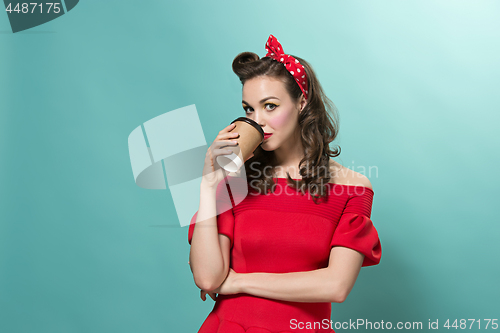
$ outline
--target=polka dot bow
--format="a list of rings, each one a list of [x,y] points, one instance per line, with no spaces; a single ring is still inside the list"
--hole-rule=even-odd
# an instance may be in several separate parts
[[[303,65],[296,59],[293,56],[285,54],[281,45],[276,38],[271,34],[268,39],[266,43],[266,50],[267,52],[266,57],[270,57],[279,62],[283,63],[288,71],[292,74],[300,88],[305,98],[307,99],[308,95],[307,76]]]

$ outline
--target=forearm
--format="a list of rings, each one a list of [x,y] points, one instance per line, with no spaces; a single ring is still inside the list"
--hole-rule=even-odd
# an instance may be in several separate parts
[[[327,268],[316,269],[318,270],[300,272],[282,273],[254,273],[240,274],[238,284],[241,292],[253,295],[272,299],[297,302],[342,302],[345,298],[340,283],[336,283],[331,271]]]
[[[217,226],[216,202],[215,189],[207,188],[200,186],[200,204],[191,242],[189,260],[194,279],[197,286],[202,289],[208,290],[220,285],[224,280],[224,263],[219,241]]]

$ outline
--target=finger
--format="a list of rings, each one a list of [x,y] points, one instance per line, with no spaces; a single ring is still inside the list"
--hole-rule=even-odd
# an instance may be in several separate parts
[[[232,132],[227,132],[221,133],[217,135],[215,140],[213,141],[218,141],[226,139],[234,138],[238,138],[239,137],[239,133],[235,131],[230,131]]]
[[[227,148],[219,148],[214,150],[212,154],[213,159],[214,158],[220,155],[227,155],[233,153],[233,151]]]
[[[216,155],[220,155],[222,153],[221,150],[228,149],[237,149],[238,145],[237,142],[233,142],[229,140],[228,141],[224,141],[214,142],[214,143],[210,148],[210,158],[214,158]]]
[[[229,140],[224,140],[214,141],[212,145],[213,149],[215,149],[226,146],[234,146],[238,145],[238,141],[237,140],[227,139]]]

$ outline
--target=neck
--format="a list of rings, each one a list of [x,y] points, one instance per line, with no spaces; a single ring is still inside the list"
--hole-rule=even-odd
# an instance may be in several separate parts
[[[278,177],[286,177],[287,170],[289,172],[292,178],[300,178],[299,173],[298,167],[300,162],[304,156],[304,149],[301,141],[300,134],[297,130],[293,137],[276,150],[274,152],[276,158],[277,164],[276,172],[278,173]]]

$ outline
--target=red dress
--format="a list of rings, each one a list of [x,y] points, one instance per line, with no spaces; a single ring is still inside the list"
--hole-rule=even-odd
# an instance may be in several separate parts
[[[377,265],[381,257],[381,246],[377,232],[370,219],[372,203],[374,193],[369,187],[346,185],[328,183],[327,187],[329,195],[320,204],[315,204],[308,192],[304,195],[288,186],[286,178],[274,178],[276,185],[275,193],[256,195],[250,190],[237,190],[242,186],[233,186],[229,179],[221,181],[216,192],[218,233],[229,236],[231,243],[231,259],[230,266],[236,273],[266,272],[271,273],[281,273],[314,270],[327,267],[331,246],[341,246],[350,248],[365,254],[363,266]],[[219,295],[213,309],[200,328],[199,333],[270,333],[315,332],[335,333],[330,327],[331,303],[315,303],[282,301],[241,293],[232,295]],[[197,213],[193,216],[188,232],[188,242],[191,244]],[[308,324],[316,329],[298,329]]]

